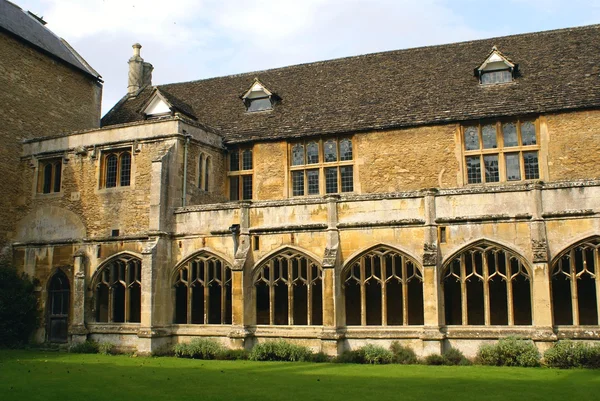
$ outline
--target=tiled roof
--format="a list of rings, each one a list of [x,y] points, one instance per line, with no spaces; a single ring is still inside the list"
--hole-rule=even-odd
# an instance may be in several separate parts
[[[18,37],[36,47],[96,78],[100,78],[99,74],[81,58],[81,56],[75,52],[67,42],[57,36],[47,28],[37,19],[14,4],[5,0],[0,0],[0,31],[4,30]]]
[[[220,132],[228,142],[240,142],[421,125],[596,107],[600,107],[600,25],[582,27],[379,53],[196,81],[158,86],[160,90],[167,92],[189,108],[198,121]],[[494,46],[519,66],[519,74],[512,84],[481,85],[473,72],[488,56]],[[240,97],[252,83],[255,77],[281,98],[272,111],[248,113]],[[139,109],[152,93],[152,88],[147,88],[136,97],[119,102],[102,120],[103,126],[142,120]]]

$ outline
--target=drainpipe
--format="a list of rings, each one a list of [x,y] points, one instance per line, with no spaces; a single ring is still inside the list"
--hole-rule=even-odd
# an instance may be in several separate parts
[[[184,136],[185,134],[184,151],[183,181],[182,186],[182,207],[186,206],[187,183],[187,171],[188,149],[188,145],[190,141],[190,135],[188,135],[186,131],[183,131]]]

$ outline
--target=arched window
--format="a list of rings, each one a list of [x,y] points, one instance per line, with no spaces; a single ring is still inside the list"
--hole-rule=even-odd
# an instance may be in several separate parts
[[[204,175],[204,190],[207,191],[209,190],[209,177],[211,165],[211,160],[209,156],[206,156],[205,162]]]
[[[204,252],[194,257],[177,270],[175,274],[175,315],[174,322],[180,324],[232,324],[232,316],[231,265],[219,258]]]
[[[422,325],[424,320],[423,299],[423,279],[422,274],[415,260],[395,250],[381,245],[365,253],[350,261],[342,274],[344,289],[347,325]]]
[[[292,249],[279,252],[260,265],[255,273],[254,282],[256,293],[256,324],[277,325],[322,325],[323,318],[322,303],[323,292],[322,283],[322,268],[316,261]]]
[[[100,186],[102,188],[109,188],[129,186],[131,185],[131,178],[132,158],[130,149],[121,149],[104,152],[102,156],[102,172]]]
[[[444,293],[445,313],[446,325],[532,325],[531,278],[522,258],[515,253],[493,244],[483,242],[468,247],[446,263],[443,269],[442,282]]]
[[[96,317],[96,322],[112,322],[116,323],[131,322],[135,323],[140,322],[141,312],[141,260],[131,255],[122,255],[107,262],[97,273],[97,277],[95,281]]]
[[[204,187],[203,183],[204,177],[204,165],[205,161],[203,152],[202,154],[201,152],[198,158],[197,175],[197,180],[198,180],[197,184],[198,188],[202,190]]]
[[[52,277],[49,285],[47,311],[48,316],[47,329],[48,340],[52,342],[66,342],[68,338],[68,319],[70,307],[70,288],[68,279],[63,271],[57,270]]]
[[[600,262],[600,236],[580,242],[572,246],[556,258],[552,266],[552,301],[554,325],[598,325],[600,320],[600,276],[599,272]]]

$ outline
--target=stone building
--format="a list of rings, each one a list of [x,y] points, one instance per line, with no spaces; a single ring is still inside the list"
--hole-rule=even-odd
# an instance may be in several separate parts
[[[28,182],[22,186],[21,171],[27,166],[21,162],[22,140],[41,137],[83,129],[100,127],[100,106],[102,90],[102,80],[98,73],[85,62],[66,41],[58,37],[44,26],[45,21],[31,13],[24,11],[14,4],[4,0],[0,0],[0,143],[0,163],[2,174],[3,195],[0,199],[0,257],[10,257],[12,243],[15,239],[15,225],[19,219],[35,208],[35,203],[57,195],[52,182],[45,183],[37,200],[32,197],[32,190],[37,183]],[[53,165],[45,164],[45,155],[39,155],[34,164],[38,167],[38,162],[60,174],[60,162],[57,157],[52,161]]]
[[[543,350],[559,338],[599,340],[600,161],[600,25],[366,55],[190,82],[152,86],[149,75],[153,67],[142,60],[137,43],[130,64],[128,92],[103,119],[101,128],[26,141],[21,159],[24,186],[36,208],[20,222],[13,248],[15,264],[43,282],[39,297],[51,322],[54,304],[69,303],[67,341],[102,340],[145,353],[199,336],[217,338],[229,347],[246,347],[273,338],[285,338],[331,354],[368,343],[386,345],[397,339],[424,355],[453,346],[472,356],[479,345],[510,334],[530,338]],[[48,156],[63,159],[60,189],[50,198],[30,189],[44,177],[41,167]],[[53,277],[60,277],[68,285],[52,287]],[[48,329],[39,338],[54,338]]]

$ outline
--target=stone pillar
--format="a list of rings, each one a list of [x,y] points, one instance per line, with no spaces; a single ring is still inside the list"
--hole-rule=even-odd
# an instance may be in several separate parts
[[[322,347],[322,351],[330,355],[337,355],[341,350],[343,336],[340,332],[339,328],[345,326],[344,311],[342,305],[339,303],[342,299],[342,294],[340,270],[341,266],[339,254],[339,246],[340,240],[337,226],[338,222],[337,203],[339,199],[339,195],[330,195],[326,197],[328,214],[327,225],[328,223],[327,232],[326,246],[322,263],[323,271],[322,283],[323,287],[323,330],[321,338]]]
[[[233,327],[229,335],[232,347],[237,348],[251,347],[251,333],[246,327],[254,322],[254,300],[252,296],[252,281],[250,275],[252,266],[248,264],[248,256],[251,244],[251,239],[249,230],[250,226],[249,210],[251,205],[249,201],[240,202],[240,221],[239,234],[237,240],[237,249],[234,250],[235,254],[235,260],[232,269],[232,323]],[[234,241],[232,247],[236,246]]]
[[[77,343],[86,342],[88,331],[85,325],[85,295],[86,291],[85,282],[85,254],[82,250],[78,250],[73,256],[74,261],[73,264],[74,277],[72,285],[72,314],[70,330],[71,338],[71,343]]]
[[[532,219],[530,224],[533,267],[532,276],[532,314],[533,324],[536,329],[533,339],[541,349],[548,347],[548,342],[552,342],[556,340],[556,336],[553,331],[553,325],[550,287],[551,285],[549,267],[549,256],[545,223],[542,217],[543,209],[542,191],[543,185],[540,183],[535,183],[532,190],[534,205],[532,213]]]
[[[421,338],[423,342],[423,356],[434,353],[439,354],[442,352],[443,341],[444,337],[440,331],[440,327],[443,322],[441,312],[444,308],[441,308],[441,294],[438,276],[441,268],[441,259],[439,253],[439,248],[437,231],[435,197],[437,193],[437,189],[424,190],[425,238],[424,249],[422,261],[423,271],[424,328]]]

